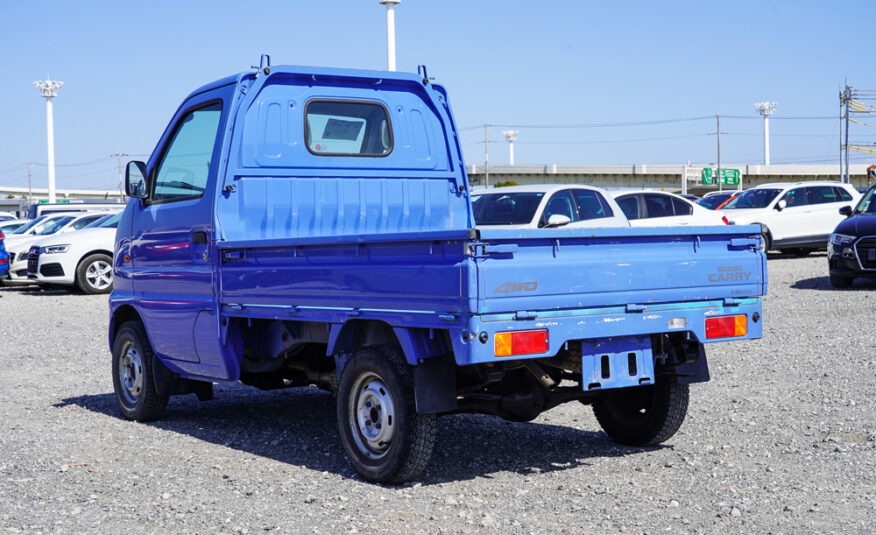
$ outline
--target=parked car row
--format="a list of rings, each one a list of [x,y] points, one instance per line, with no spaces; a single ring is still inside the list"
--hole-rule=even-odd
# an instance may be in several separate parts
[[[3,240],[7,257],[6,263],[0,261],[0,281],[5,285],[17,285],[38,284],[44,286],[74,286],[86,293],[108,293],[112,288],[112,261],[115,232],[121,213],[115,209],[111,211],[52,213],[24,222]]]
[[[840,209],[840,213],[847,217],[836,226],[828,241],[828,266],[831,285],[836,288],[845,288],[851,286],[856,277],[876,278],[876,184],[867,190],[854,208],[845,206]]]

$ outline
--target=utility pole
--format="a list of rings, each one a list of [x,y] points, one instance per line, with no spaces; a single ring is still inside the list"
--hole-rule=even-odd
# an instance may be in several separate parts
[[[485,163],[484,167],[485,183],[485,187],[489,187],[488,161],[488,134],[490,125],[484,124],[485,132]]]
[[[44,81],[37,81],[33,82],[34,86],[40,89],[41,96],[46,99],[47,123],[48,182],[48,203],[55,203],[55,175],[54,152],[53,113],[52,99],[57,96],[57,92],[63,84],[63,82],[57,81],[52,81],[48,79]]]
[[[379,0],[379,3],[386,5],[387,50],[387,70],[392,71],[396,71],[395,36],[395,24],[394,9],[395,5],[401,2],[401,0]]]
[[[128,154],[122,153],[116,153],[109,156],[116,157],[118,161],[119,185],[119,189],[120,195],[124,198],[126,193],[124,190],[124,176],[122,170],[122,165],[121,158],[129,156]]]
[[[722,191],[721,172],[721,160],[720,123],[720,116],[716,114],[717,131],[717,161],[716,180],[718,183],[719,191]]]
[[[776,102],[761,102],[753,104],[757,110],[764,118],[764,165],[770,165],[769,125],[769,117],[773,112],[777,104]]]
[[[850,171],[849,167],[850,163],[849,150],[849,130],[850,108],[850,102],[852,98],[852,89],[846,84],[844,93],[845,115],[845,130],[844,134],[845,140],[844,148],[845,170],[843,175],[841,178],[842,182],[848,184],[850,181]]]

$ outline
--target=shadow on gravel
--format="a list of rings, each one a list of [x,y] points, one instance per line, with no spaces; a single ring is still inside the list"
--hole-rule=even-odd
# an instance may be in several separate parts
[[[831,287],[829,276],[824,276],[800,280],[791,285],[791,288],[809,290],[819,290],[832,291],[841,293],[843,292],[871,290],[876,289],[876,279],[871,279],[861,278],[855,279],[853,286],[845,289],[838,289]]]
[[[86,295],[76,291],[62,287],[42,287],[34,285],[28,285],[24,286],[8,286],[0,287],[0,296],[3,292],[14,293],[21,295],[46,296],[65,295]]]
[[[336,426],[335,397],[314,388],[264,392],[245,387],[217,388],[217,400],[203,403],[190,396],[172,397],[166,417],[159,421],[140,424],[187,435],[204,441],[317,471],[327,471],[353,479],[359,479],[345,459]],[[508,471],[525,474],[562,470],[589,465],[592,458],[617,457],[650,451],[619,446],[609,440],[604,433],[542,423],[517,423],[481,415],[453,415],[440,417],[436,444],[430,464],[417,481],[424,485],[471,479]],[[114,394],[108,393],[67,398],[53,406],[62,408],[73,405],[107,416],[120,419]],[[581,406],[581,411],[589,411],[589,407]]]
[[[811,258],[826,257],[828,252],[824,251],[813,252],[807,255],[803,256],[798,256],[793,254],[777,252],[771,252],[767,253],[768,260],[790,260],[806,258]]]

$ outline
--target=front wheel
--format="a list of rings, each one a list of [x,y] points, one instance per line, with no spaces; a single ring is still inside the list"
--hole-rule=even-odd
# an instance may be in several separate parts
[[[428,463],[434,445],[436,430],[436,416],[416,414],[412,371],[398,350],[388,346],[365,347],[355,352],[341,374],[337,402],[338,425],[343,448],[354,469],[365,479],[381,483],[401,483],[418,475]]]
[[[158,392],[155,386],[154,365],[154,355],[143,324],[139,321],[130,321],[123,324],[116,335],[113,346],[112,361],[114,390],[121,413],[127,420],[146,421],[160,418],[165,412],[169,396]]]
[[[86,294],[100,294],[112,292],[113,278],[113,261],[110,256],[103,254],[93,254],[84,259],[77,268],[76,275],[76,282],[78,287]]]
[[[654,385],[626,388],[606,391],[601,398],[593,403],[594,414],[600,425],[609,437],[619,443],[632,446],[653,446],[664,442],[676,433],[684,421],[688,407],[689,393],[687,384],[679,384],[672,378],[662,378]]]

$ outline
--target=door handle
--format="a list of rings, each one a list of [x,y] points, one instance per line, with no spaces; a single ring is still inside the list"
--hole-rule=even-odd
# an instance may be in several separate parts
[[[208,239],[206,231],[196,231],[192,233],[192,243],[196,245],[203,245],[207,244]]]

